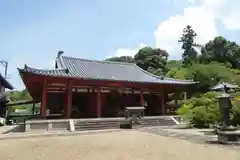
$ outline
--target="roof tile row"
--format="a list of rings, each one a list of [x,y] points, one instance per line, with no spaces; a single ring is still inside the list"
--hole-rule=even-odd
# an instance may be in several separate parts
[[[74,77],[83,79],[106,80],[123,81],[143,83],[148,83],[171,84],[193,84],[196,82],[183,80],[178,80],[154,75],[142,69],[133,63],[127,63],[107,61],[86,60],[86,59],[75,58],[63,56],[59,56],[56,61],[58,69],[50,70],[44,70],[36,69],[25,66],[24,71],[29,72],[40,75],[49,76],[55,76]]]

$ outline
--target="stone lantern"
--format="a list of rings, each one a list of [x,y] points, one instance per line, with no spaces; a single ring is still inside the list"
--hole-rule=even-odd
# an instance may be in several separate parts
[[[220,127],[218,128],[217,132],[218,140],[220,143],[229,144],[237,143],[240,136],[240,132],[234,127],[229,125],[229,117],[232,107],[231,98],[233,97],[227,92],[231,89],[234,89],[230,87],[223,83],[221,87],[221,85],[218,85],[218,87],[214,87],[218,89],[216,90],[221,90],[223,91],[220,96],[216,97],[219,101],[219,106],[221,114],[222,119],[222,123]]]
[[[219,96],[217,98],[219,101],[219,106],[221,114],[222,119],[222,123],[220,128],[226,130],[229,126],[229,118],[230,112],[232,108],[232,105],[231,100],[232,96],[229,94],[225,92],[223,93]]]

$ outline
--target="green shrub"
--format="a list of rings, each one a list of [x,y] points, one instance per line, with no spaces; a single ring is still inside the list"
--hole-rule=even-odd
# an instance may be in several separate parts
[[[218,125],[221,121],[221,117],[218,100],[218,99],[215,98],[221,93],[215,92],[208,92],[198,97],[194,97],[188,100],[184,101],[182,106],[177,110],[177,114],[181,115],[187,119],[194,127],[201,128],[209,127]],[[233,106],[230,115],[230,124],[236,126],[240,125],[240,102],[239,97],[235,97],[232,101]]]
[[[215,97],[219,95],[219,93],[215,92],[209,92],[199,97],[194,97],[188,100],[184,101],[184,103],[177,111],[178,114],[183,116],[187,119],[189,120],[189,121],[194,127],[201,128],[209,127],[210,125],[214,125],[220,122],[220,113],[218,105],[218,101]]]
[[[191,116],[188,116],[191,118],[190,122],[192,123],[194,127],[201,128],[203,128],[208,127],[210,122],[209,121],[207,111],[205,106],[201,106],[193,108],[193,110],[191,112]]]
[[[231,110],[230,117],[230,124],[236,126],[240,125],[240,106],[236,105],[233,105],[232,112]]]
[[[220,112],[218,106],[214,104],[210,104],[209,106],[199,106],[194,108],[191,112],[192,113],[191,116],[187,116],[191,118],[190,122],[191,122],[194,127],[199,128],[207,128],[213,125],[215,125],[219,123],[220,121]]]

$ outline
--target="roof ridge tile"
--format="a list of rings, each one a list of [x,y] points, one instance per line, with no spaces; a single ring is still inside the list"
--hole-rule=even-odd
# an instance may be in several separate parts
[[[102,60],[92,60],[83,58],[79,58],[67,56],[60,56],[63,58],[67,58],[77,60],[86,61],[90,62],[105,63],[115,64],[130,65],[135,65],[135,63],[121,62],[112,61]]]

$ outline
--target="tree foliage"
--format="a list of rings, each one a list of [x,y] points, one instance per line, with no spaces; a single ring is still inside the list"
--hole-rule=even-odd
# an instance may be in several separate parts
[[[143,69],[148,71],[154,74],[159,75],[165,75],[168,70],[167,70],[166,66],[168,58],[168,53],[164,50],[158,49],[160,48],[154,49],[150,47],[146,47],[139,50],[134,57],[136,64]]]
[[[105,60],[111,61],[124,62],[128,62],[135,63],[141,68],[154,74],[159,75],[164,75],[167,73],[168,69],[166,65],[167,65],[168,55],[167,51],[156,48],[156,49],[149,47],[144,47],[137,52],[134,57],[125,56],[117,57],[112,57]]]
[[[197,34],[192,28],[190,25],[187,25],[187,27],[183,29],[183,33],[178,42],[182,44],[181,49],[182,47],[183,52],[182,56],[183,64],[184,66],[188,66],[192,65],[192,63],[196,62],[197,58],[197,52],[194,47],[198,47],[201,46],[195,43],[195,39],[197,35]]]
[[[213,61],[219,62],[221,63],[225,63],[228,67],[233,68],[240,68],[240,46],[234,42],[232,41],[230,41],[221,36],[217,37],[205,44],[201,49],[201,53],[202,53],[200,57],[201,62],[207,64],[212,62]]]
[[[183,56],[181,60],[168,60],[168,52],[164,50],[160,49],[154,49],[150,47],[146,47],[139,50],[133,58],[129,57],[114,57],[109,60],[118,61],[133,62],[143,69],[157,75],[166,75],[164,76],[180,79],[190,79],[199,82],[196,86],[194,91],[203,93],[207,91],[214,85],[222,81],[234,84],[240,85],[240,49],[239,45],[234,42],[228,40],[223,37],[217,37],[207,43],[202,45],[201,53],[198,57],[196,53],[189,52],[196,47],[200,46],[194,42],[197,35],[190,25],[183,30],[183,34],[179,41],[182,45],[183,52]]]
[[[123,56],[119,57],[113,57],[105,59],[108,61],[124,62],[131,63],[134,63],[134,59],[130,56]]]
[[[167,72],[166,76],[169,77],[179,79],[190,79],[189,76],[189,69],[187,68],[179,67],[177,68],[169,68],[171,69]]]
[[[189,70],[188,74],[187,79],[191,79],[197,82],[199,82],[196,89],[199,91],[203,92],[207,92],[210,88],[220,82],[228,82],[233,83],[231,77],[235,76],[234,75],[234,73],[229,70],[226,66],[218,63],[210,63],[209,65],[201,64],[196,64],[192,66]]]
[[[7,94],[11,101],[27,100],[31,100],[32,98],[27,90],[28,89],[25,89],[21,91],[11,91],[7,92]]]

